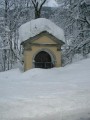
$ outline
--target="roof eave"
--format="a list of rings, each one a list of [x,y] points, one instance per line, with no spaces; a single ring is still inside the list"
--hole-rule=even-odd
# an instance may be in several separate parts
[[[37,40],[35,39],[42,37],[39,35],[43,35],[41,36],[45,35],[49,35],[55,39],[57,43],[62,45],[66,43],[61,40],[57,38],[53,35],[46,31],[44,31],[35,36],[31,37],[28,39],[22,42],[21,41],[21,45],[23,45],[28,42],[32,42],[33,40]]]

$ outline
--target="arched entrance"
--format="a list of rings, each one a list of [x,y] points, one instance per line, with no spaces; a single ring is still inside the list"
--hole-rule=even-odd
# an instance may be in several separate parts
[[[40,51],[35,57],[34,59],[35,63],[35,68],[46,68],[44,69],[52,68],[53,67],[53,63],[52,62],[51,57],[48,53],[44,51]]]

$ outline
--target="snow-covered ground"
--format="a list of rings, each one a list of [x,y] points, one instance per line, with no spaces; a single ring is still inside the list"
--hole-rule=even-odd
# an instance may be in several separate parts
[[[71,65],[69,65],[63,68],[56,68],[44,70],[45,69],[33,69],[28,71],[24,73],[19,70],[20,69],[15,69],[5,72],[1,72],[0,75],[0,120],[90,120],[90,58],[88,58],[88,59],[77,62]]]

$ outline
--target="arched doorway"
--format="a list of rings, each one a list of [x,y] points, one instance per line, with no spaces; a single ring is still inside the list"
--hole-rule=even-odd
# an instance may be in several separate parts
[[[51,57],[48,53],[44,51],[40,51],[35,57],[34,62],[35,60],[35,68],[46,68],[44,69],[52,68],[53,67],[53,63],[52,62]]]

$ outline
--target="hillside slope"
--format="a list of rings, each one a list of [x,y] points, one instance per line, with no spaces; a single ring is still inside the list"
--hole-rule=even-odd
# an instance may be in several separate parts
[[[23,73],[18,69],[12,70],[5,72],[1,72],[0,75],[0,120],[51,120],[89,120],[90,118],[90,59],[86,59],[63,68],[56,68],[44,70],[45,69],[33,69]]]

